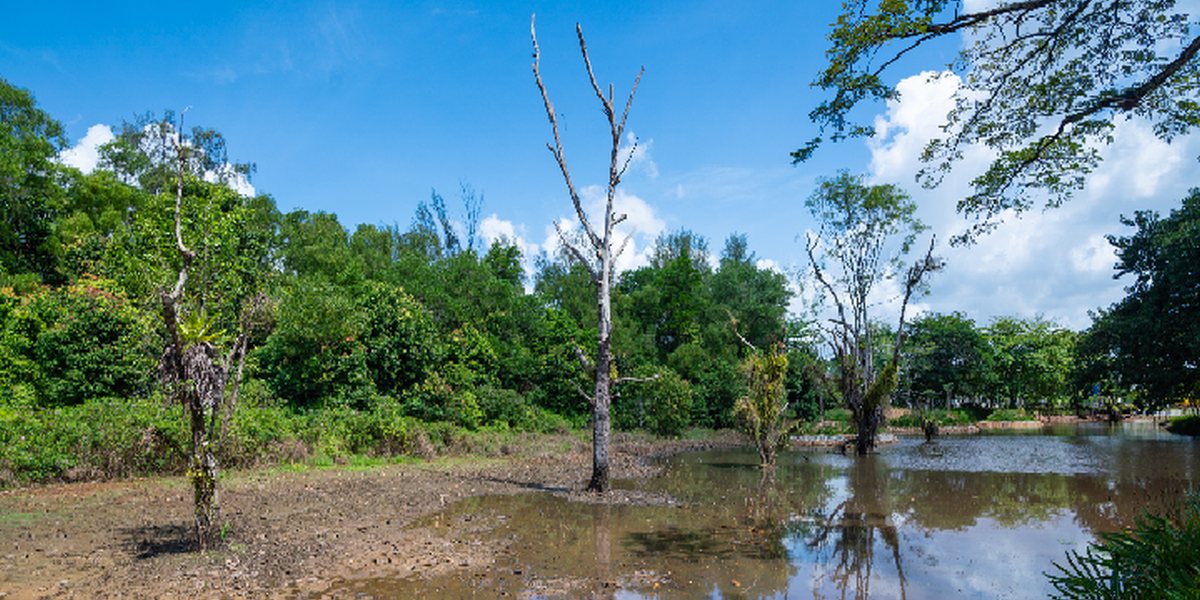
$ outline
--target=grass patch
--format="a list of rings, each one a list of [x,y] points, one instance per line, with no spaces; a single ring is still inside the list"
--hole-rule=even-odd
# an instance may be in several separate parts
[[[911,412],[889,421],[888,424],[897,427],[908,427],[921,428],[923,419],[927,418],[932,420],[940,426],[956,426],[971,425],[976,421],[968,412],[961,410],[934,409],[923,413]]]
[[[1024,421],[1037,421],[1036,417],[1028,413],[1023,409],[996,409],[989,414],[985,420],[991,422]]]
[[[1200,435],[1200,415],[1186,415],[1172,418],[1167,423],[1166,428],[1169,432],[1182,435],[1195,436]]]

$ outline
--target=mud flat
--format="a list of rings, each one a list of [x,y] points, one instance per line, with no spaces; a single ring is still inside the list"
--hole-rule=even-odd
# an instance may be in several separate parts
[[[363,469],[338,468],[295,471],[276,469],[234,473],[223,480],[221,501],[228,524],[225,549],[198,554],[191,545],[191,493],[183,477],[165,477],[112,482],[50,485],[0,491],[0,598],[267,597],[319,596],[350,578],[435,576],[448,570],[487,566],[498,550],[476,539],[473,529],[488,525],[465,520],[451,533],[410,525],[456,501],[473,496],[539,491],[573,500],[617,504],[668,504],[672,498],[619,489],[602,496],[582,492],[590,473],[590,446],[578,438],[565,435],[548,443],[542,438],[534,450],[514,449],[510,455],[490,458],[456,457]],[[617,436],[611,455],[612,475],[618,479],[647,478],[658,471],[646,458],[693,450],[743,445],[741,436],[727,434],[704,440],[659,440]]]

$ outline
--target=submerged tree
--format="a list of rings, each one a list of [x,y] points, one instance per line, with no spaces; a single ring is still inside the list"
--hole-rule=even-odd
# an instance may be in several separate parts
[[[806,203],[822,228],[815,234],[809,234],[806,248],[814,275],[821,289],[833,303],[836,312],[824,329],[835,363],[835,385],[857,428],[856,453],[866,454],[874,451],[876,433],[883,420],[884,406],[897,385],[900,353],[908,304],[928,274],[941,268],[941,261],[932,256],[933,239],[924,255],[906,269],[901,262],[924,227],[914,216],[916,206],[903,191],[891,185],[865,186],[861,177],[843,172],[834,178],[824,180]],[[871,320],[872,293],[880,283],[898,277],[902,295],[896,334],[884,367],[879,370],[875,354],[878,334]]]
[[[1007,0],[973,7],[961,0],[848,0],[829,37],[828,63],[814,84],[833,94],[809,115],[831,141],[875,134],[872,125],[854,120],[855,109],[865,101],[897,98],[897,90],[883,79],[885,73],[913,51],[962,34],[963,43],[951,68],[964,77],[941,137],[931,141],[921,157],[928,166],[917,177],[927,186],[936,185],[972,144],[981,144],[998,153],[988,169],[973,181],[974,193],[959,202],[959,210],[980,220],[967,237],[990,228],[1006,209],[1028,210],[1039,193],[1045,194],[1047,206],[1056,206],[1072,194],[1101,160],[1100,148],[1111,142],[1117,118],[1141,117],[1151,123],[1157,136],[1165,141],[1193,130],[1200,121],[1200,63],[1196,13],[1188,14],[1172,0]],[[792,154],[795,161],[806,160],[824,140],[818,136]]]
[[[611,136],[609,168],[602,222],[598,227],[590,221],[570,174],[561,140],[556,113],[540,74],[540,54],[534,22],[531,17],[531,35],[533,46],[533,73],[544,104],[553,134],[553,144],[547,144],[563,176],[577,218],[582,230],[582,240],[571,239],[557,222],[555,223],[561,242],[573,259],[586,268],[596,289],[596,307],[598,315],[598,332],[595,365],[586,365],[594,374],[594,392],[588,397],[592,407],[593,444],[593,471],[587,490],[603,492],[609,489],[609,463],[608,450],[611,427],[610,406],[613,385],[618,382],[614,375],[612,344],[613,325],[611,299],[615,260],[628,241],[628,237],[618,246],[614,244],[615,227],[626,219],[626,215],[615,213],[614,204],[617,188],[633,156],[633,148],[622,158],[621,143],[632,102],[644,70],[640,69],[633,83],[621,114],[616,112],[611,84],[606,96],[597,81],[592,68],[581,26],[577,23],[576,31],[585,69],[609,125]]]
[[[220,524],[220,505],[217,487],[219,444],[237,400],[251,332],[261,321],[266,297],[258,293],[249,301],[240,318],[240,332],[224,353],[217,349],[224,335],[203,309],[186,310],[183,305],[189,274],[197,254],[184,243],[182,214],[185,182],[189,161],[197,151],[177,131],[171,139],[178,163],[174,213],[174,239],[180,262],[176,282],[171,290],[161,290],[162,316],[166,331],[167,345],[160,359],[159,376],[169,396],[181,403],[188,415],[191,434],[189,475],[194,491],[194,525],[197,543],[202,551],[217,542]]]

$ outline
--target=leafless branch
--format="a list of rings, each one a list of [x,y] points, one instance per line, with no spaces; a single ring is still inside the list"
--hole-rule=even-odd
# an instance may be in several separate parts
[[[552,129],[554,142],[547,145],[558,165],[563,176],[577,216],[589,241],[594,248],[600,248],[602,241],[590,224],[578,193],[569,172],[559,130],[556,113],[540,74],[540,51],[536,37],[535,17],[531,17],[531,35],[533,47],[533,71],[536,83],[541,93],[542,97]],[[588,68],[590,74],[591,68],[589,63]]]
[[[631,376],[627,377],[619,377],[613,381],[614,384],[635,383],[641,383],[655,381],[661,378],[661,373],[657,373],[646,377],[635,377]]]

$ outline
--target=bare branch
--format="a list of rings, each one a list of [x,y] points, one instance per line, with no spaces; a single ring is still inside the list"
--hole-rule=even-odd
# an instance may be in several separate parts
[[[589,241],[595,249],[601,246],[601,240],[595,232],[588,219],[580,197],[571,178],[567,164],[557,121],[556,113],[540,74],[540,51],[536,37],[535,22],[535,17],[531,17],[531,35],[533,47],[533,71],[536,83],[540,91],[552,129],[554,141],[553,145],[547,144],[559,167],[565,182],[577,216]],[[588,68],[590,74],[590,64]]]
[[[585,257],[583,253],[571,240],[567,238],[557,219],[553,224],[558,235],[561,243],[568,251],[576,261],[577,261],[586,269],[593,280],[598,280],[599,274],[590,261]],[[595,250],[597,254],[600,252]]]
[[[632,240],[633,234],[629,232],[624,238],[616,253],[615,253],[613,257],[614,259],[620,256],[625,250],[628,245]],[[621,216],[624,217],[624,215]]]
[[[906,312],[911,298],[923,279],[928,273],[940,269],[942,265],[941,261],[933,257],[932,253],[935,246],[936,236],[931,236],[929,247],[923,258],[917,261],[907,272],[904,292],[893,351],[892,362],[898,364],[901,347],[903,341]]]
[[[646,377],[635,377],[631,376],[627,377],[619,377],[613,381],[614,384],[637,383],[642,383],[655,381],[661,378],[661,373],[657,373]]]
[[[591,362],[587,357],[582,348],[578,346],[574,346],[574,351],[578,360],[585,371],[585,372],[592,373],[594,372],[594,368]]]
[[[612,89],[610,84],[610,96],[606,98],[594,74],[581,26],[578,22],[576,28],[577,35],[582,56],[589,79],[594,92],[602,104],[603,110],[607,118],[613,122],[613,110],[611,98]]]
[[[595,402],[594,397],[586,392],[580,384],[576,381],[572,381],[572,384],[578,394],[584,399],[588,402],[589,406],[594,406]]]

